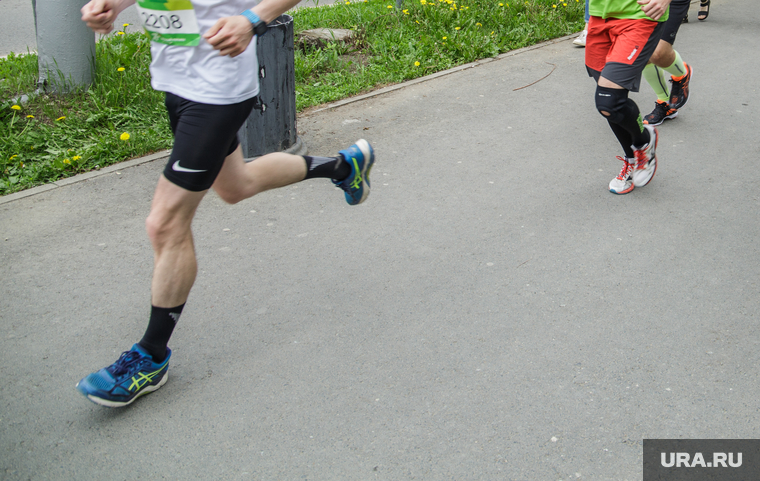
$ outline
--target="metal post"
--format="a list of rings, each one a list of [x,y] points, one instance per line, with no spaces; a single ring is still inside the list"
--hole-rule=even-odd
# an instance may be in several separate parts
[[[39,87],[43,90],[65,93],[74,88],[86,87],[92,84],[95,53],[95,38],[92,32],[81,19],[80,9],[88,0],[32,0],[34,10],[39,68]]]
[[[274,152],[285,152],[302,155],[308,151],[297,133],[296,124],[294,43],[293,18],[288,15],[282,15],[270,23],[266,34],[257,38],[257,52],[259,64],[260,102],[252,112],[239,132],[244,157],[248,159]]]

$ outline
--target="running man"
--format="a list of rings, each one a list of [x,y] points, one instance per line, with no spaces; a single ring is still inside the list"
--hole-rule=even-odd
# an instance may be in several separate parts
[[[299,156],[283,153],[267,154],[248,164],[244,161],[237,133],[249,115],[259,92],[256,38],[266,32],[266,25],[297,4],[299,0],[265,0],[257,5],[253,0],[137,0],[138,9],[151,39],[151,74],[153,88],[166,92],[165,102],[174,138],[173,150],[157,185],[146,227],[154,252],[154,268],[151,289],[151,312],[145,335],[114,363],[87,376],[76,385],[77,389],[91,401],[107,407],[124,407],[142,395],[156,390],[166,383],[171,351],[167,345],[195,280],[197,269],[191,225],[196,209],[210,187],[225,201],[233,204],[265,191],[313,178],[327,178],[344,191],[346,201],[351,205],[361,204],[370,193],[369,175],[374,159],[373,149],[367,141],[361,140],[332,157]],[[82,19],[96,33],[110,33],[117,15],[136,0],[90,0],[82,9]]]
[[[605,118],[624,151],[624,157],[618,157],[624,164],[619,174],[609,183],[609,190],[616,194],[627,194],[637,187],[642,187],[648,184],[655,174],[657,165],[656,150],[658,134],[656,129],[643,123],[638,106],[628,95],[630,91],[638,92],[640,84],[641,74],[649,58],[654,51],[661,36],[663,23],[668,17],[669,0],[590,0],[590,19],[585,54],[587,73],[596,80],[595,104],[598,110]]]
[[[657,95],[654,111],[644,117],[644,124],[655,126],[662,124],[666,119],[674,119],[678,114],[678,110],[685,105],[689,97],[689,85],[692,75],[692,68],[683,61],[680,55],[673,47],[678,31],[683,19],[687,16],[690,3],[690,0],[671,0],[669,17],[664,26],[662,35],[656,48],[643,72],[644,77]],[[672,88],[668,89],[665,72],[669,73]]]

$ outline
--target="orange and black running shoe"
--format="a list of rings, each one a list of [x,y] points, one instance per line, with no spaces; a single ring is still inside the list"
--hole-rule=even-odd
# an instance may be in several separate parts
[[[645,125],[657,126],[663,123],[667,119],[673,119],[678,115],[678,111],[670,106],[667,102],[657,100],[653,111],[644,117],[643,122]]]
[[[671,77],[672,84],[670,98],[670,107],[677,110],[684,106],[688,100],[690,91],[689,90],[689,85],[692,75],[692,69],[688,64],[684,63],[686,70],[686,74],[681,77],[677,80]]]

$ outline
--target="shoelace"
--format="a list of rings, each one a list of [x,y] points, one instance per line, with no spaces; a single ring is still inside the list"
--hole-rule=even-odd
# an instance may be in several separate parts
[[[656,109],[657,109],[662,112],[661,113],[663,117],[667,115],[670,109],[670,107],[667,103],[657,102],[656,103]]]
[[[121,355],[117,361],[113,364],[106,368],[115,378],[129,371],[132,366],[142,358],[139,353],[135,351],[124,351]]]
[[[617,159],[622,161],[624,164],[618,176],[619,179],[624,180],[625,180],[628,174],[629,174],[633,164],[629,163],[627,159],[623,157],[619,156],[616,156]]]

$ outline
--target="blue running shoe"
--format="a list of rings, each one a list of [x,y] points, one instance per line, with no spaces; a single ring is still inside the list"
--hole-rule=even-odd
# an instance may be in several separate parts
[[[117,361],[111,365],[88,375],[77,384],[76,388],[91,401],[97,404],[108,407],[122,407],[128,405],[140,396],[157,390],[168,381],[168,365],[171,354],[171,350],[167,348],[167,358],[160,364],[153,362],[152,357],[138,344],[134,344],[130,351],[123,352]]]
[[[345,179],[340,181],[333,180],[334,184],[344,190],[346,200],[349,205],[357,205],[363,202],[369,196],[370,190],[370,181],[369,177],[372,166],[374,162],[374,152],[370,144],[365,139],[360,139],[355,144],[348,148],[338,152],[343,156],[344,160],[350,164],[352,170],[350,175]]]

